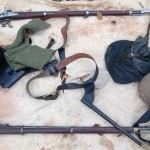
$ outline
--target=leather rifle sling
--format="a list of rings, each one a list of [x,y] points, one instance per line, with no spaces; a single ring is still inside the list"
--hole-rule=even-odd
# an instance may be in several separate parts
[[[61,32],[63,37],[63,45],[59,48],[55,51],[59,50],[58,51],[61,62],[64,58],[65,60],[65,48],[64,47],[66,43],[67,39],[67,28],[70,22],[70,17],[69,19],[68,15],[63,15],[59,14],[59,15],[54,14],[54,15],[47,16],[41,17],[41,20],[45,21],[52,18],[65,18],[66,20],[66,24],[61,28]],[[66,67],[65,67],[61,69],[60,77],[62,81],[62,84],[65,84],[66,80],[66,78],[64,78],[66,75]]]
[[[44,21],[45,21],[52,18],[65,18],[66,20],[66,24],[61,28],[61,32],[63,37],[63,43],[62,48],[64,46],[67,40],[67,28],[70,22],[70,20],[68,16],[66,15],[52,15],[50,16],[46,16],[39,18]],[[25,29],[24,32],[24,39],[22,43],[24,43],[28,40],[27,39],[31,40],[29,36],[28,37],[28,33]],[[29,42],[30,44],[32,43],[30,42]]]
[[[36,97],[31,94],[29,87],[31,82],[36,79],[39,78],[45,77],[48,76],[54,76],[63,68],[72,62],[78,59],[82,58],[86,58],[90,59],[94,61],[96,65],[96,70],[94,75],[91,81],[94,82],[96,79],[98,75],[98,67],[95,60],[94,59],[94,58],[87,54],[83,53],[78,53],[76,54],[71,56],[63,60],[55,65],[52,66],[46,70],[45,70],[39,74],[35,76],[28,81],[26,85],[26,90],[29,96],[33,97],[37,99],[51,100],[55,100],[58,97],[59,93],[57,93],[61,90],[66,89],[72,89],[83,88],[83,85],[82,84],[70,83],[58,86],[56,90],[56,92],[47,95],[41,96]]]
[[[64,46],[67,40],[67,28],[69,24],[70,20],[68,16],[69,15],[49,15],[51,16],[46,16],[39,18],[44,21],[45,21],[52,18],[65,18],[66,20],[66,24],[61,28],[61,32],[63,37],[64,42],[63,40],[63,46]]]

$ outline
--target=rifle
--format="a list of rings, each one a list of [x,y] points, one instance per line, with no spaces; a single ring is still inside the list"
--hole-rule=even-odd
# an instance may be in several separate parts
[[[113,127],[94,127],[96,126],[91,127],[81,126],[83,127],[71,126],[10,126],[7,124],[0,124],[0,134],[20,134],[22,135],[26,133],[30,133],[34,134],[36,133],[53,134],[112,134],[121,133],[117,128]],[[121,127],[125,130],[130,133],[140,134],[140,131],[144,131],[144,133],[149,134],[150,132],[150,127]]]
[[[149,14],[150,12],[150,10],[93,10],[75,11],[69,11],[65,10],[57,11],[48,11],[30,12],[21,12],[23,11],[17,12],[13,12],[12,10],[8,9],[5,8],[4,12],[0,14],[0,22],[3,26],[3,27],[8,24],[9,24],[11,20],[31,19],[36,18],[40,18],[45,16],[56,15],[68,15],[69,17],[84,16],[84,18],[87,18],[89,16],[97,16],[98,11],[101,15],[106,16],[121,16],[136,15],[140,15]]]

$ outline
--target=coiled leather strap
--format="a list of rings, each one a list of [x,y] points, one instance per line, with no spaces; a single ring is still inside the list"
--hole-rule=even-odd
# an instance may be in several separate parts
[[[32,97],[36,98],[36,99],[53,100],[57,98],[59,94],[60,89],[61,90],[68,89],[72,89],[83,88],[84,82],[82,84],[70,83],[58,86],[55,92],[51,94],[35,97],[31,94],[29,87],[31,82],[36,79],[38,78],[42,78],[48,76],[53,76],[59,73],[60,70],[65,67],[72,62],[78,59],[82,58],[86,58],[90,59],[94,61],[96,65],[96,68],[94,76],[90,79],[89,78],[90,82],[95,82],[96,79],[98,75],[98,67],[95,60],[94,59],[94,58],[87,54],[83,53],[78,53],[76,54],[71,56],[52,66],[46,70],[45,70],[39,74],[35,76],[28,81],[26,85],[26,90],[28,94]]]

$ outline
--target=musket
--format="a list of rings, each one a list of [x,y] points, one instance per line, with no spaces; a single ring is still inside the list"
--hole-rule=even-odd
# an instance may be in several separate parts
[[[17,12],[13,12],[12,10],[8,9],[5,8],[4,12],[0,14],[0,22],[3,26],[9,24],[11,20],[16,20],[27,19],[40,18],[46,16],[53,15],[57,15],[64,14],[69,16],[70,17],[80,16],[84,16],[84,18],[87,18],[89,16],[97,16],[97,12],[99,12],[104,16],[120,16],[135,15],[139,15],[150,14],[150,10],[91,10],[73,11],[62,10],[60,11],[46,11],[28,12],[21,12],[23,11]]]
[[[29,133],[36,134],[34,133],[41,134],[39,133],[48,134],[114,134],[121,133],[117,128],[113,127],[94,127],[86,126],[10,126],[7,124],[0,124],[0,134],[21,134],[21,135]],[[121,127],[125,130],[130,133],[140,134],[141,131],[147,134],[150,134],[150,127]]]

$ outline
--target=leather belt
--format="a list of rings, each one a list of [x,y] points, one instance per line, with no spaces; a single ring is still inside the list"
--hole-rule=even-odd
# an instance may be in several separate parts
[[[59,93],[60,90],[69,89],[69,90],[72,89],[84,88],[85,84],[87,85],[89,81],[90,84],[91,82],[94,83],[98,75],[98,67],[95,60],[94,59],[94,58],[87,54],[83,53],[78,53],[76,54],[71,56],[65,59],[58,63],[53,65],[46,70],[35,76],[28,81],[26,85],[26,90],[29,96],[33,97],[37,99],[51,100],[55,100],[58,97]],[[90,59],[94,61],[96,65],[96,69],[94,74],[92,78],[91,78],[87,81],[86,81],[81,84],[71,83],[61,85],[60,84],[57,88],[55,92],[50,94],[41,96],[35,97],[31,94],[29,87],[31,82],[36,79],[39,78],[45,77],[51,75],[49,76],[54,76],[59,73],[61,69],[65,67],[72,62],[78,59],[80,59],[81,58],[86,58]]]

